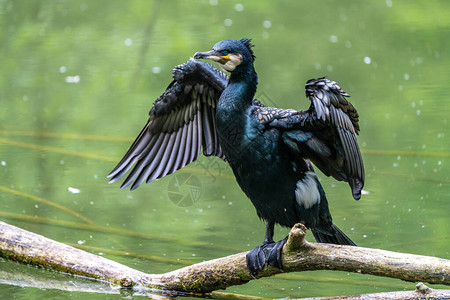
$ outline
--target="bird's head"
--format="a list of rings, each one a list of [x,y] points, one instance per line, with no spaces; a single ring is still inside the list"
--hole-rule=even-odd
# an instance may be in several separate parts
[[[194,59],[207,59],[218,62],[226,71],[232,72],[241,69],[238,67],[244,65],[253,64],[255,57],[252,50],[253,45],[251,44],[251,40],[243,38],[239,40],[224,40],[219,42],[214,45],[211,51],[205,52],[198,52],[194,54]]]

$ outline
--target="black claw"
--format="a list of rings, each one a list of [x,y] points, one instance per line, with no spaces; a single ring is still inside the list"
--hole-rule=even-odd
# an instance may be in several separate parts
[[[246,256],[247,266],[251,275],[254,277],[256,276],[258,270],[262,270],[266,264],[277,268],[282,269],[281,253],[284,245],[287,241],[287,237],[282,240],[277,242],[273,242],[269,243],[265,242],[248,252]]]

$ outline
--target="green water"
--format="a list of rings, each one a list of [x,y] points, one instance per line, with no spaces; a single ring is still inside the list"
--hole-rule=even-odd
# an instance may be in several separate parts
[[[335,223],[360,246],[449,258],[450,136],[449,122],[450,42],[450,1],[246,1],[241,5],[235,1],[81,1],[8,1],[0,0],[0,220],[95,253],[149,273],[161,273],[194,263],[248,250],[261,243],[264,236],[264,224],[257,218],[254,208],[238,187],[228,166],[217,158],[201,158],[176,174],[141,187],[135,191],[119,190],[119,184],[108,185],[106,176],[119,160],[146,122],[148,110],[170,81],[172,67],[185,61],[196,52],[208,50],[221,39],[253,37],[260,85],[257,95],[268,105],[304,109],[309,105],[304,96],[303,84],[310,78],[327,75],[352,95],[351,100],[360,113],[360,143],[366,168],[366,194],[359,202],[353,201],[348,185],[319,175],[329,200]],[[232,293],[270,297],[297,297],[326,296],[414,289],[414,283],[344,272],[318,271],[281,275],[226,289]],[[110,286],[94,287],[90,293],[29,287],[30,280],[42,288],[52,281],[71,283],[76,287],[87,282],[80,279],[0,260],[0,299],[115,299],[132,296],[103,294]],[[173,189],[174,182],[190,176],[197,188],[194,194],[180,202],[179,196],[191,195],[185,185],[179,192]],[[287,234],[287,229],[277,228],[276,236],[279,240]]]

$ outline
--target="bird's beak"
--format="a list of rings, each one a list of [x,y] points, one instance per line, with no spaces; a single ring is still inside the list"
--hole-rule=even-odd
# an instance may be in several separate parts
[[[196,52],[194,55],[194,59],[210,59],[211,56],[214,56],[212,52],[214,51],[212,49],[211,51],[205,52]]]
[[[230,59],[227,54],[226,56],[217,55],[216,51],[212,50],[211,51],[205,52],[198,52],[194,54],[194,59],[206,59],[218,62],[222,64],[224,64],[231,60]]]

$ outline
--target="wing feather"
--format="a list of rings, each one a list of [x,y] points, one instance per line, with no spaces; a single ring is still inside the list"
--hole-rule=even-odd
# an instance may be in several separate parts
[[[301,160],[306,159],[311,160],[326,176],[332,176],[336,179],[348,182],[352,190],[353,196],[357,201],[360,197],[364,183],[364,167],[356,136],[359,132],[358,113],[351,103],[345,98],[350,96],[338,86],[336,82],[321,78],[309,80],[306,85],[306,95],[311,101],[310,109],[302,111],[288,110],[277,108],[264,107],[256,105],[254,113],[256,118],[267,127],[273,127],[283,131],[282,137],[285,144],[292,152],[294,157]]]
[[[170,149],[167,149],[165,154],[167,157],[162,165],[165,166],[158,178],[164,177],[164,176],[168,174],[173,167],[175,160],[175,151],[178,151],[179,143],[179,139],[178,139],[180,131],[179,130],[175,132],[172,132],[171,136],[172,142]]]
[[[149,151],[142,156],[142,159],[138,158],[135,166],[128,176],[122,184],[121,189],[125,188],[131,184],[137,177],[139,174],[147,165],[149,163],[153,160],[158,151],[156,150],[160,148],[160,147],[164,139],[164,134],[160,134],[157,139],[155,143]]]
[[[206,157],[207,156],[213,155],[213,149],[216,145],[215,144],[215,139],[213,131],[214,131],[214,126],[212,118],[210,118],[210,113],[208,109],[207,105],[203,105],[202,112],[202,124],[204,128],[203,132],[204,136],[205,144],[203,148],[203,153]]]
[[[154,176],[150,177],[155,171],[160,164],[161,160],[169,142],[170,138],[170,134],[166,133],[165,133],[161,135],[164,137],[159,149],[163,150],[161,151],[156,151],[154,152],[154,156],[153,158],[148,164],[144,165],[142,171],[139,173],[131,187],[131,191],[135,189],[143,182],[148,178],[154,178],[152,177]]]
[[[170,156],[172,152],[174,144],[175,144],[176,132],[172,132],[172,133],[166,135],[169,135],[169,140],[166,147],[165,146],[164,154],[157,166],[156,170],[152,171],[152,175],[151,177],[147,176],[146,182],[149,182],[157,178],[160,178],[165,175],[163,175],[164,170],[169,166],[170,166]]]
[[[182,130],[182,134],[180,140],[180,151],[177,153],[175,165],[176,165],[176,170],[177,170],[183,167],[182,162],[186,148],[186,144],[187,136],[188,126],[184,126],[181,130]]]
[[[359,117],[357,111],[350,102],[345,98],[350,96],[335,82],[324,78],[312,79],[306,83],[306,95],[310,100],[312,104],[309,111],[314,111],[318,119],[323,122],[327,120],[331,128],[331,132],[328,132],[328,136],[335,136],[337,131],[338,140],[335,146],[337,148],[342,147],[344,153],[343,162],[343,170],[352,189],[353,196],[356,200],[360,198],[362,189],[364,184],[364,168],[362,158],[356,137],[359,132]],[[337,179],[341,174],[339,168],[329,168],[325,170]],[[335,162],[337,158],[331,156],[330,163],[334,166],[339,166]],[[338,148],[336,154],[340,153]]]
[[[109,175],[110,183],[117,181],[131,169],[129,174],[122,184],[121,188],[127,187],[131,184],[131,189],[135,189],[144,181],[149,182],[172,173],[197,159],[202,147],[204,155],[215,155],[224,159],[217,133],[215,121],[215,115],[217,102],[228,81],[228,77],[207,63],[191,59],[184,64],[177,66],[174,70],[174,79],[163,93],[154,103],[147,123],[122,159]]]
[[[192,139],[193,123],[190,123],[187,127],[187,131],[186,144],[185,151],[183,157],[182,163],[180,163],[184,166],[191,162],[189,162],[189,158],[191,153],[192,143],[193,142]]]
[[[214,147],[212,148],[216,151],[212,154],[214,155],[216,155],[218,154],[218,150],[220,147],[219,142],[219,138],[217,130],[215,130],[213,131],[214,137],[213,136],[214,143]],[[211,120],[213,128],[216,128],[216,121],[215,117],[212,117]],[[210,112],[210,116],[211,116],[213,111],[216,109],[211,106],[209,106]]]
[[[180,147],[182,138],[183,131],[184,130],[180,129],[176,132],[176,141],[171,154],[170,159],[170,165],[167,166],[164,176],[172,173],[179,169],[176,163],[177,159],[177,155],[180,151]]]

